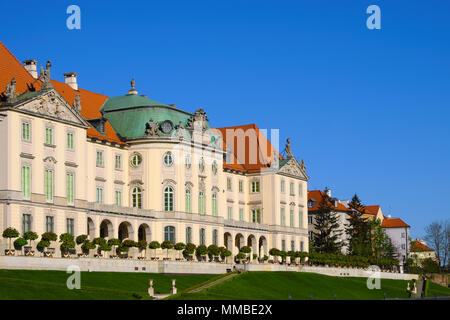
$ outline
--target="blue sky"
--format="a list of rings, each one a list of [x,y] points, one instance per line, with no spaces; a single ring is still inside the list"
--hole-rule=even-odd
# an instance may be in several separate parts
[[[34,58],[43,64],[49,58],[52,62],[52,78],[63,81],[64,72],[77,72],[80,87],[112,96],[126,94],[133,76],[139,92],[164,103],[175,104],[189,111],[202,107],[207,111],[211,124],[216,127],[255,123],[261,128],[269,129],[279,128],[282,145],[287,137],[291,137],[293,152],[298,159],[304,158],[310,178],[309,189],[329,187],[337,198],[348,199],[356,192],[365,204],[380,204],[385,214],[400,217],[410,224],[413,237],[422,237],[425,224],[449,217],[450,174],[448,168],[450,152],[450,46],[449,1],[359,1],[355,0],[277,1],[224,0],[220,1],[144,1],[137,3],[130,1],[17,1],[0,1],[2,31],[1,40],[19,60]],[[81,7],[81,30],[67,30],[66,25],[66,9],[72,3]],[[381,7],[381,30],[366,29],[366,9],[371,3]]]

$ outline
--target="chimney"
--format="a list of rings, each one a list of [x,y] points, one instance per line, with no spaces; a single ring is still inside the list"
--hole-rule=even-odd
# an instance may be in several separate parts
[[[387,217],[390,219],[391,217],[391,215],[389,213]]]
[[[328,196],[329,197],[331,198],[331,190],[327,188],[326,187],[325,192]]]
[[[71,72],[67,73],[64,73],[65,81],[66,85],[67,84],[75,90],[78,90],[77,77],[77,73]]]
[[[36,79],[38,78],[37,67],[37,61],[33,59],[29,59],[31,60],[24,60],[23,63],[24,68],[29,72],[32,77]]]

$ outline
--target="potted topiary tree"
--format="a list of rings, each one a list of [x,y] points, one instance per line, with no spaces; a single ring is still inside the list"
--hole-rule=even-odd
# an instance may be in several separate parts
[[[121,243],[119,239],[115,238],[112,238],[107,241],[107,243],[110,247],[111,246],[112,251],[112,255],[110,257],[114,259],[117,259],[118,257],[116,249],[120,244]]]
[[[41,248],[43,253],[44,253],[44,257],[53,257],[54,252],[48,249],[50,246],[52,241],[57,241],[58,237],[55,233],[51,232],[46,232],[41,235],[41,240],[38,244],[38,248]],[[47,248],[47,249],[45,252],[44,250]]]
[[[141,252],[141,254],[144,253],[143,257],[142,255],[137,258],[140,260],[144,260],[146,257],[147,241],[143,240],[141,240],[137,242],[137,246]]]
[[[180,252],[184,250],[186,246],[184,243],[180,242],[178,243],[176,243],[174,247],[175,250],[180,253]],[[179,261],[183,260],[183,259],[180,255],[180,254],[177,255],[180,257],[175,259]]]
[[[199,245],[196,249],[196,255],[199,261],[205,261],[206,259],[206,255],[208,254],[208,250],[206,246],[204,245]]]
[[[88,240],[85,240],[81,246],[81,248],[83,251],[81,257],[87,257],[89,256],[89,252],[90,250],[94,250],[96,247],[96,245],[92,242]]]
[[[221,250],[220,255],[222,259],[222,263],[225,263],[227,258],[230,256],[231,256],[231,251],[230,251],[226,249],[222,251]]]
[[[18,250],[22,251],[23,246],[25,246],[28,242],[24,238],[21,237],[17,238],[14,242],[14,247],[17,251]]]
[[[158,260],[158,258],[156,256],[156,250],[161,247],[160,243],[157,241],[152,241],[151,243],[150,241],[149,248],[153,250],[154,250],[154,256],[150,258],[152,259],[150,260]]]
[[[80,235],[75,238],[76,245],[82,245],[88,240],[88,236],[86,235]],[[82,248],[83,253],[78,253],[78,256],[81,257],[85,257],[87,256],[86,251],[90,251]],[[94,244],[94,248],[91,249],[95,249],[95,245]]]
[[[11,242],[12,238],[16,238],[19,237],[19,232],[15,229],[11,227],[4,229],[2,236],[5,238],[9,239],[9,249],[5,249],[5,255],[10,256],[14,256],[15,254],[15,250],[11,248]]]
[[[213,245],[208,246],[208,254],[210,257],[210,261],[215,261],[217,256],[219,256],[220,252],[218,246],[213,244]]]
[[[165,260],[170,260],[169,255],[169,250],[173,248],[174,246],[174,244],[170,241],[163,241],[161,244],[161,248],[167,250],[167,254],[166,258],[162,258]]]
[[[25,256],[34,256],[35,253],[31,246],[32,246],[31,242],[33,241],[34,242],[37,238],[38,240],[38,235],[37,233],[32,231],[27,231],[29,232],[24,233],[23,238],[28,241],[29,241],[29,249],[25,248]]]
[[[185,251],[184,249],[183,254],[188,261],[192,261],[193,259],[193,255],[196,249],[196,245],[192,243],[187,243],[186,246]]]
[[[279,256],[279,252],[280,252],[277,248],[273,248],[269,250],[269,254],[274,257],[274,259],[274,260],[273,260],[269,260],[269,263],[274,263],[274,261],[275,259],[278,263],[278,258],[277,257]]]
[[[244,261],[244,263],[248,262],[249,258],[248,254],[251,253],[251,248],[248,246],[244,246],[240,248],[240,253],[246,254],[245,255],[247,261]]]
[[[75,248],[75,244],[74,237],[72,234],[68,233],[63,233],[65,234],[61,234],[59,239],[61,244],[60,246],[63,259],[64,258],[70,258],[70,249],[74,249]]]
[[[245,261],[246,259],[246,255],[243,253],[241,252],[237,254],[235,258],[236,258],[236,262],[238,263],[242,263],[244,259]]]
[[[102,252],[105,250],[102,250],[102,246],[103,248],[106,244],[107,246],[107,242],[104,238],[100,237],[96,237],[98,238],[94,238],[92,242],[97,246],[97,253],[93,255],[95,256],[93,257],[99,258],[103,257],[103,256]]]
[[[286,262],[287,252],[282,250],[278,252],[280,253],[279,254],[282,259],[281,263],[279,264],[285,264]]]
[[[134,247],[138,247],[138,246],[137,242],[136,242],[132,240],[126,239],[128,240],[124,240],[121,245],[125,247],[128,247],[128,251],[127,249],[126,252],[129,252],[129,249]],[[131,259],[134,257],[132,256],[127,254],[127,259]]]

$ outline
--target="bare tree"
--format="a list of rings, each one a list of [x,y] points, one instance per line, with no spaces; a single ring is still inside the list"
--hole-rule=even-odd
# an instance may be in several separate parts
[[[429,244],[435,251],[437,259],[438,259],[440,264],[442,263],[441,254],[444,253],[445,255],[445,259],[447,258],[447,254],[445,252],[447,248],[445,248],[445,223],[442,221],[436,221],[425,227],[425,233],[426,231],[425,239]],[[444,261],[445,266],[446,261]]]
[[[450,220],[446,220],[444,226],[444,258],[443,265],[448,267],[449,266],[450,246]]]

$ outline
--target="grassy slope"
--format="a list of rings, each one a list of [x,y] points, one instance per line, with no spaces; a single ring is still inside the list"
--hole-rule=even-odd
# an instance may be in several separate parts
[[[247,272],[217,285],[213,287],[198,293],[184,294],[175,299],[210,299],[214,300],[227,299],[288,299],[289,294],[294,299],[310,299],[310,294],[312,294],[314,299],[334,299],[334,294],[337,293],[337,299],[384,299],[383,293],[386,292],[387,298],[407,298],[406,285],[406,281],[381,279],[381,290],[368,290],[366,284],[367,278],[344,278],[332,277],[310,273],[280,272]]]
[[[109,299],[134,299],[132,294],[135,293],[145,298],[149,298],[147,291],[148,287],[148,280],[153,278],[154,282],[155,293],[169,293],[171,286],[171,279],[177,279],[176,285],[179,291],[205,281],[217,275],[182,275],[135,273],[95,272],[81,272],[81,290],[71,290],[67,289],[66,282],[70,275],[63,271],[5,270],[0,270],[0,299]]]
[[[444,296],[450,296],[450,289],[435,283],[431,282],[430,281],[427,296],[427,297]]]

